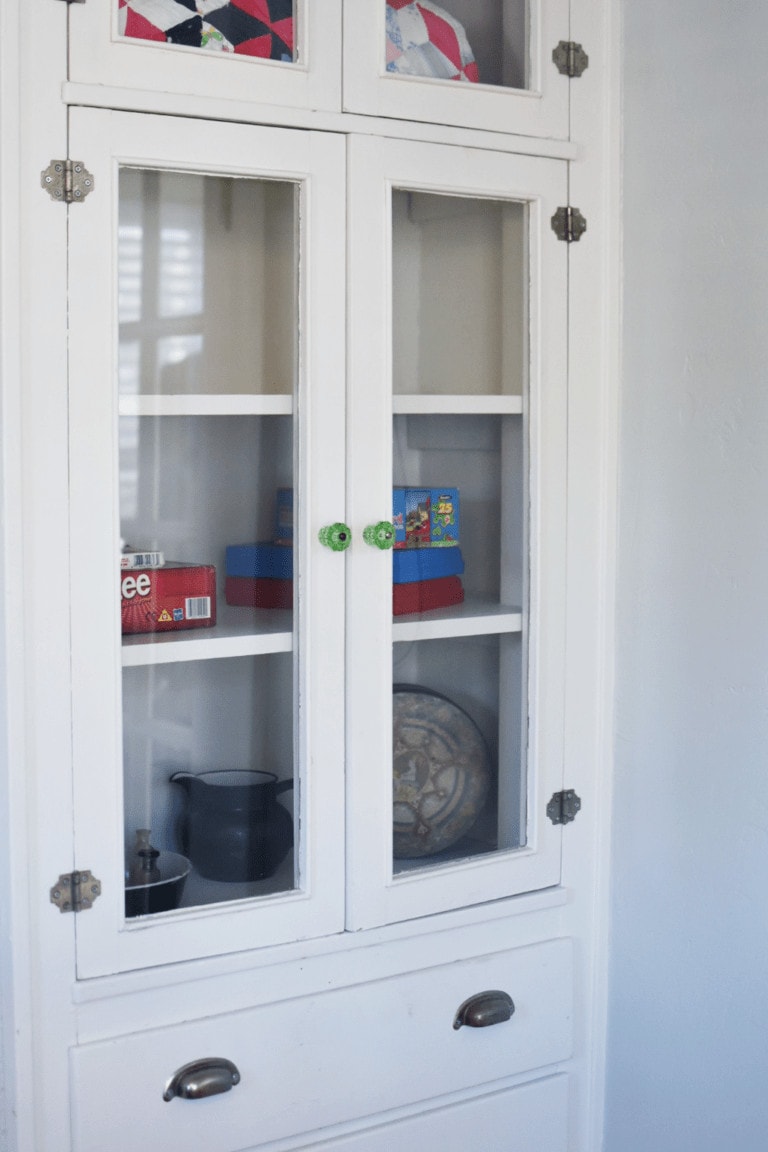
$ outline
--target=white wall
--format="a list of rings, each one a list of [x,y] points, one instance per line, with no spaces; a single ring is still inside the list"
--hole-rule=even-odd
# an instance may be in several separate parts
[[[619,636],[610,1021],[605,1152],[764,1152],[768,1147],[768,351],[768,5],[764,0],[624,0],[625,88],[625,270],[622,465],[620,504]]]

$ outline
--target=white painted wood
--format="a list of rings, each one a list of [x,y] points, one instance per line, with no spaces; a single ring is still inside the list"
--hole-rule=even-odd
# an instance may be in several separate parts
[[[503,132],[484,131],[480,128],[468,129],[445,123],[434,124],[341,112],[332,112],[288,107],[245,100],[230,100],[224,96],[211,98],[190,94],[181,96],[165,91],[150,91],[108,85],[65,82],[61,88],[62,99],[69,105],[187,116],[205,120],[268,124],[276,126],[309,128],[317,130],[354,133],[494,149],[503,152],[574,160],[579,154],[578,145],[566,139],[534,137]]]
[[[293,395],[235,395],[223,394],[219,395],[152,395],[120,396],[118,403],[119,416],[225,415],[293,415]]]
[[[0,13],[0,275],[2,406],[2,569],[0,584],[5,645],[0,685],[8,723],[0,754],[0,808],[3,813],[3,914],[0,965],[3,1038],[3,1147],[12,1152],[28,1149],[54,1152],[69,1126],[69,1085],[63,1055],[77,1033],[71,997],[74,926],[49,903],[50,878],[73,866],[69,681],[69,622],[65,605],[67,577],[66,318],[60,304],[66,291],[66,215],[40,189],[40,173],[55,158],[66,154],[66,113],[57,96],[65,66],[66,6],[26,5],[9,0]],[[61,600],[52,580],[51,555],[60,556]]]
[[[565,729],[565,786],[575,788],[584,801],[580,815],[564,838],[563,879],[572,895],[562,923],[581,951],[583,990],[576,1015],[576,1055],[572,1065],[574,1089],[569,1138],[575,1148],[602,1148],[606,1058],[605,1039],[609,981],[607,972],[612,778],[615,736],[613,725],[616,565],[616,504],[618,484],[621,307],[620,276],[621,216],[620,160],[621,154],[622,10],[615,6],[572,0],[572,34],[590,53],[590,68],[572,84],[572,132],[581,144],[582,160],[570,167],[570,201],[581,208],[590,223],[589,244],[572,244],[569,263],[570,297],[569,514],[569,627]]]
[[[289,652],[293,650],[292,614],[286,610],[265,610],[243,613],[234,608],[219,606],[215,629],[186,632],[128,636],[122,637],[121,654],[123,667],[134,667],[146,665]]]
[[[390,194],[393,187],[503,200],[521,199],[528,204],[529,316],[529,382],[527,438],[530,445],[530,607],[523,628],[528,646],[528,706],[529,718],[526,846],[430,870],[426,868],[392,879],[391,830],[381,816],[391,805],[391,645],[399,635],[387,612],[391,569],[388,557],[371,548],[353,548],[348,559],[348,618],[356,623],[349,637],[350,679],[348,689],[348,925],[359,929],[392,919],[412,917],[556,883],[560,875],[560,831],[545,817],[545,805],[562,778],[566,417],[566,246],[559,243],[550,229],[550,217],[566,195],[566,171],[556,162],[383,141],[353,138],[350,150],[350,229],[349,470],[348,519],[357,540],[364,525],[388,516],[393,451],[382,432],[392,420],[392,319]],[[487,626],[479,625],[477,635],[488,633]]]
[[[205,1004],[206,1015],[216,1016],[302,996],[310,996],[436,966],[459,963],[477,956],[481,940],[483,955],[525,947],[561,936],[562,910],[569,896],[560,886],[514,898],[360,933],[344,933],[215,957],[179,966],[163,966],[76,983],[71,995],[77,1007],[80,1044],[103,1040],[138,1030],[172,1026],[189,1020],[190,1000]]]
[[[385,0],[344,0],[344,108],[349,111],[412,121],[422,121],[547,138],[568,138],[568,79],[559,73],[552,60],[552,51],[560,40],[569,40],[569,0],[529,0],[527,20],[529,25],[529,76],[525,89],[394,75],[385,70]],[[455,12],[464,5],[446,5],[447,9]],[[508,1],[502,8],[520,7]]]
[[[270,103],[297,108],[340,109],[341,0],[325,0],[321,6],[308,0],[294,0],[297,58],[292,64],[243,56],[121,37],[117,31],[118,0],[70,7],[70,50],[69,79],[80,83],[121,86],[146,92],[216,100],[224,96],[233,100]]]
[[[479,604],[472,600],[466,601],[462,604],[449,609],[439,609],[422,614],[396,617],[393,622],[392,638],[394,642],[464,636],[495,635],[510,632],[520,632],[522,628],[522,612],[497,605]]]
[[[98,188],[71,222],[70,311],[72,555],[89,557],[87,579],[75,580],[71,596],[77,625],[71,642],[74,688],[75,830],[78,857],[103,883],[104,895],[78,927],[78,974],[85,976],[227,951],[339,930],[343,899],[343,730],[334,722],[342,703],[344,561],[317,542],[318,528],[343,514],[343,280],[330,290],[322,270],[343,264],[344,236],[343,142],[339,137],[221,125],[211,141],[195,121],[180,122],[169,136],[167,120],[81,109],[72,114],[72,150],[89,157]],[[140,654],[156,653],[160,662],[186,653],[195,659],[211,638],[214,669],[226,656],[292,650],[297,654],[296,699],[301,701],[295,737],[301,783],[297,825],[302,831],[298,887],[292,892],[250,904],[220,905],[199,913],[124,924],[122,907],[123,841],[120,700],[121,649],[113,569],[118,545],[116,470],[117,401],[115,381],[116,178],[119,164],[289,179],[302,183],[299,418],[297,468],[306,488],[299,515],[298,553],[306,560],[299,587],[298,621],[290,645],[283,616],[272,634],[255,623],[250,639],[224,631],[219,644],[215,629],[198,631],[185,640],[126,647],[129,664],[146,662]]]
[[[423,1112],[305,1146],[315,1152],[405,1152],[418,1152],[439,1148],[441,1152],[465,1152],[469,1149],[481,1149],[485,1152],[508,1147],[512,1138],[516,1148],[529,1152],[566,1152],[569,1090],[567,1076],[560,1075],[453,1103],[441,1103]],[[280,1142],[280,1151],[297,1146]],[[265,1152],[279,1152],[276,1145]]]
[[[255,1127],[263,1143],[447,1094],[565,1060],[571,1051],[572,972],[570,943],[555,939],[532,947],[408,973],[309,999],[300,998],[234,1014],[79,1047],[71,1055],[71,1070],[78,1100],[74,1144],[76,1152],[101,1152],[115,1131],[130,1130],[136,1143],[156,1142],[169,1152],[233,1152],[252,1142]],[[178,1067],[212,1053],[234,1061],[242,1080],[231,1092],[199,1102],[162,1100],[163,1088]],[[516,1007],[511,1019],[486,1029],[453,1028],[454,1015],[467,998],[490,988],[508,992]],[[88,1099],[88,1084],[99,1082],[102,1090]]]

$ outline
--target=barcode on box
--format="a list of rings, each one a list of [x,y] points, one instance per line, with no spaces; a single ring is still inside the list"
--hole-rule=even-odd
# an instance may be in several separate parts
[[[197,597],[185,599],[185,615],[186,619],[191,620],[208,619],[211,615],[211,597]]]
[[[120,565],[122,569],[149,568],[159,568],[164,566],[165,562],[163,552],[159,551],[148,551],[146,552],[128,552],[121,555]]]

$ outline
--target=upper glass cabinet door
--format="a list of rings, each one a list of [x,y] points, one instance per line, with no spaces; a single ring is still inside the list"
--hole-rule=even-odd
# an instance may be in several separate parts
[[[73,116],[72,139],[102,175],[71,232],[71,446],[76,854],[102,883],[104,893],[78,940],[78,972],[84,976],[338,931],[343,921],[343,738],[333,719],[343,708],[344,557],[320,544],[320,529],[343,518],[344,293],[319,271],[344,264],[344,146],[339,138],[220,124],[212,143],[199,122],[180,120],[168,142],[165,119],[78,109]],[[302,320],[310,314],[319,327],[309,335]]]
[[[440,4],[427,0],[344,0],[344,107],[351,111],[497,131],[565,139],[568,135],[568,79],[560,74],[552,59],[553,49],[569,35],[569,0],[441,0]]]
[[[341,0],[324,0],[321,5],[308,0],[100,0],[94,3],[70,5],[70,81],[133,90],[120,101],[113,92],[111,103],[135,100],[137,92],[162,93],[166,104],[168,95],[187,96],[188,104],[176,104],[172,110],[181,114],[207,113],[199,98],[212,103],[211,109],[224,107],[218,102],[235,101],[243,105],[235,112],[222,112],[224,117],[241,120],[255,119],[255,104],[337,110],[340,106]]]
[[[566,250],[550,229],[550,219],[566,192],[566,163],[473,151],[471,168],[462,150],[407,142],[354,139],[351,150],[349,403],[354,437],[350,447],[349,502],[351,530],[365,542],[349,556],[350,658],[347,777],[349,793],[348,915],[354,928],[438,912],[555,884],[560,877],[560,831],[545,816],[546,803],[561,781],[565,614]]]

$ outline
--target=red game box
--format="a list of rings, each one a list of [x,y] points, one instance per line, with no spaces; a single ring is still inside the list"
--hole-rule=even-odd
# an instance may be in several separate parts
[[[228,605],[272,609],[291,609],[293,605],[293,580],[285,579],[257,578],[227,576],[225,582],[225,600]]]
[[[216,622],[216,575],[214,566],[170,562],[162,568],[121,571],[121,618],[123,634],[161,632],[213,626]]]
[[[461,579],[457,575],[427,580],[393,585],[393,612],[394,616],[423,612],[462,603],[464,599],[464,591]]]

